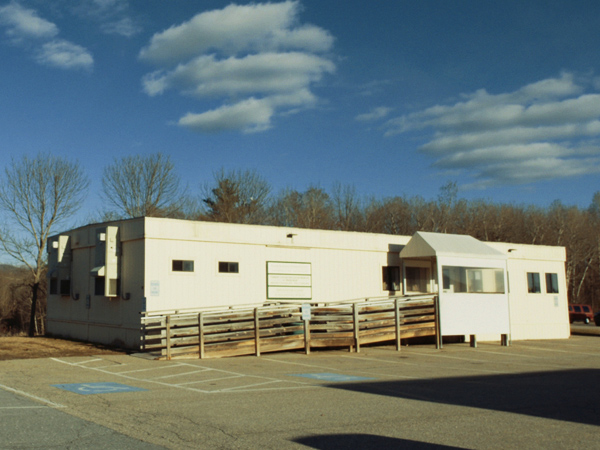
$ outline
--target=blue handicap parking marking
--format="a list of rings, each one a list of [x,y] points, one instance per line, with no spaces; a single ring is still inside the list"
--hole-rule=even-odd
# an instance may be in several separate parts
[[[354,376],[332,373],[308,373],[304,374],[290,374],[290,376],[295,376],[308,378],[326,381],[335,382],[361,381],[374,379],[374,378]]]
[[[51,385],[55,387],[82,395],[102,394],[111,393],[119,393],[141,391],[146,391],[146,389],[110,382],[100,382],[96,383],[65,384]]]

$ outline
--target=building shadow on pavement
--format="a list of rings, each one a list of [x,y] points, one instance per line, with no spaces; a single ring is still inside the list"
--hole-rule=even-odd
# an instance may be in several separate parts
[[[579,369],[558,371],[448,378],[400,381],[367,382],[331,384],[327,387],[378,395],[383,395],[414,400],[454,405],[499,411],[591,425],[600,425],[600,390],[597,385],[600,378],[600,369]]]
[[[375,450],[397,448],[412,450],[455,449],[459,449],[459,447],[446,446],[438,444],[432,444],[409,440],[366,434],[332,434],[330,435],[319,435],[303,437],[298,439],[294,439],[294,442],[313,448],[321,450],[331,450],[348,449]]]

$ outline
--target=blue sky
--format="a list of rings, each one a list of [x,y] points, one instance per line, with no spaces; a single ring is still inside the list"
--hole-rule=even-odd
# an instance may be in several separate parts
[[[287,187],[303,190],[313,183],[329,191],[335,182],[354,185],[360,195],[380,197],[403,195],[434,199],[447,181],[457,182],[462,198],[545,206],[556,200],[586,208],[600,184],[600,1],[427,1],[380,0],[375,2],[310,0],[266,3],[175,0],[54,0],[0,1],[0,155],[0,170],[14,156],[47,152],[78,160],[91,180],[89,198],[77,221],[82,222],[99,210],[102,169],[122,155],[161,153],[169,155],[191,192],[198,192],[217,169],[255,169],[271,183],[275,192]]]

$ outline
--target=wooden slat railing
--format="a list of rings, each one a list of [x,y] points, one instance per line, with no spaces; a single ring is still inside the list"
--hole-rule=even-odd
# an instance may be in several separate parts
[[[142,350],[159,354],[163,358],[169,359],[182,357],[213,358],[266,353],[301,349],[309,354],[311,348],[332,348],[347,347],[359,352],[361,345],[394,341],[399,351],[402,339],[420,336],[436,336],[436,347],[442,346],[439,331],[438,297],[433,294],[379,299],[365,299],[310,307],[310,320],[303,320],[303,306],[299,304],[290,304],[240,308],[150,312],[142,313]]]

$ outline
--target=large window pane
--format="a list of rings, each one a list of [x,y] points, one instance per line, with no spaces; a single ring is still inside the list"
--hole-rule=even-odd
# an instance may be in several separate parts
[[[541,292],[540,281],[540,277],[539,273],[527,273],[528,291],[528,293],[539,293]]]
[[[430,292],[430,277],[428,268],[420,267],[406,267],[405,271],[406,273],[406,290],[409,292],[415,292],[426,293]]]
[[[400,291],[400,277],[399,266],[384,266],[382,269],[383,290],[390,291]]]
[[[450,266],[442,266],[442,282],[444,292],[455,293],[505,293],[504,278],[504,270],[500,268],[484,268],[472,267]]]
[[[178,271],[187,272],[193,272],[194,270],[194,261],[190,260],[172,260],[172,270],[175,271],[180,272]]]
[[[545,274],[546,280],[546,292],[549,293],[557,293],[559,292],[558,285],[558,278],[556,273],[547,273]]]

